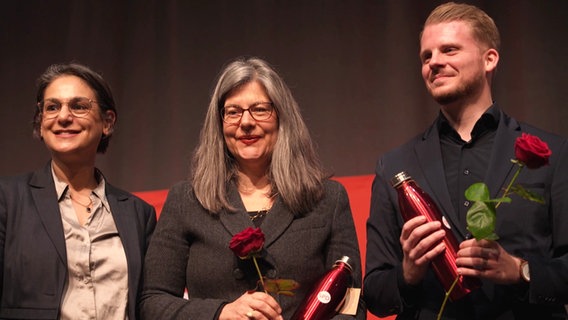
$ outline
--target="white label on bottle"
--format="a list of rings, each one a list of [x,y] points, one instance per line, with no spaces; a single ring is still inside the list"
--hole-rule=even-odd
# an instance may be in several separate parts
[[[442,222],[447,229],[451,229],[451,227],[449,223],[445,217],[446,216],[442,216]]]
[[[331,295],[326,291],[320,291],[317,296],[318,300],[322,303],[326,304],[330,302],[331,299]]]

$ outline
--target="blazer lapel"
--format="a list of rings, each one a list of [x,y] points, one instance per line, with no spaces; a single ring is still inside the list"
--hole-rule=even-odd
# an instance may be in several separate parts
[[[56,190],[51,171],[50,163],[41,170],[35,171],[29,182],[32,196],[38,214],[43,225],[52,241],[60,259],[64,265],[67,265],[65,240],[63,228]]]
[[[277,240],[283,232],[287,229],[294,219],[294,215],[288,210],[286,208],[279,197],[277,197],[269,213],[260,227],[265,235],[265,248],[270,246],[273,242]],[[220,220],[228,232],[233,236],[248,227],[254,227],[254,225],[246,215],[238,212],[231,212],[223,211],[220,215]],[[246,213],[246,209],[245,209],[235,184],[230,184],[228,194],[229,202],[235,205],[239,211]],[[267,261],[272,262],[270,258],[267,258]]]
[[[141,261],[140,243],[138,242],[137,229],[135,226],[139,224],[135,221],[134,214],[129,214],[132,210],[132,201],[129,201],[129,196],[119,191],[109,184],[107,182],[105,188],[107,200],[111,209],[112,215],[118,232],[128,261],[130,261],[129,266],[134,265],[133,261]],[[133,272],[133,269],[128,271]]]
[[[484,180],[489,188],[492,198],[499,197],[502,195],[502,191],[514,173],[515,165],[508,159],[515,159],[514,148],[515,139],[521,134],[519,125],[517,121],[509,117],[501,111],[500,121],[493,146],[492,154]]]
[[[262,225],[266,238],[265,243],[266,247],[270,246],[273,242],[277,240],[288,228],[294,219],[293,213],[288,210],[282,201],[280,197],[276,197],[276,199],[270,212],[266,217]]]
[[[223,210],[220,214],[220,221],[228,232],[231,234],[231,237],[249,227],[254,227],[254,225],[246,215],[246,210],[238,192],[237,188],[234,183],[230,182],[228,188],[228,197],[229,203],[233,204],[239,212],[231,212],[227,210]]]
[[[441,153],[441,149],[438,130],[435,124],[424,134],[422,141],[416,144],[415,150],[420,169],[420,173],[423,174],[426,185],[421,185],[421,188],[431,196],[436,201],[440,208],[441,212],[452,226],[462,237],[466,237],[466,230],[463,230],[461,221],[451,202],[451,200],[446,182]]]

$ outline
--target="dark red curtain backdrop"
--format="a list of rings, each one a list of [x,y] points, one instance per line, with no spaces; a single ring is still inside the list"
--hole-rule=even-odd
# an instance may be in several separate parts
[[[226,62],[238,56],[251,55],[262,57],[272,63],[288,82],[301,106],[324,163],[329,170],[339,176],[372,174],[378,156],[422,131],[437,113],[438,107],[428,96],[422,83],[418,55],[418,36],[423,21],[431,9],[441,2],[421,0],[347,1],[343,0],[301,1],[218,1],[212,0],[184,1],[12,0],[2,2],[0,13],[0,176],[11,175],[29,171],[43,165],[50,158],[42,144],[32,138],[30,124],[35,102],[35,79],[51,63],[75,61],[86,64],[101,72],[111,85],[118,103],[119,119],[116,132],[107,154],[99,157],[97,164],[112,183],[132,191],[167,188],[187,175],[189,158],[196,143],[215,77]],[[494,86],[494,98],[513,116],[568,137],[568,42],[568,0],[533,1],[505,0],[469,1],[481,7],[493,16],[502,33],[503,42],[498,74]]]

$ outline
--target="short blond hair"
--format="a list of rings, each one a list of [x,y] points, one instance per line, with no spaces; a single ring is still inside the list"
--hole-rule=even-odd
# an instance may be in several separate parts
[[[424,24],[424,29],[427,25],[456,21],[464,21],[470,24],[472,28],[473,34],[476,40],[490,48],[499,50],[500,46],[500,36],[499,31],[493,19],[485,12],[475,6],[461,3],[448,2],[437,7],[430,13]]]

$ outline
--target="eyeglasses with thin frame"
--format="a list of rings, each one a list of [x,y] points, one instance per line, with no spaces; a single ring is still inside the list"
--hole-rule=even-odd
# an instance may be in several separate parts
[[[57,99],[46,99],[41,101],[37,103],[40,112],[43,115],[44,119],[52,119],[58,116],[64,104],[67,104],[69,110],[71,114],[75,117],[80,118],[84,117],[89,114],[89,113],[93,107],[93,103],[98,103],[97,101],[83,97],[76,97],[66,101],[62,101]]]
[[[245,109],[237,105],[230,105],[224,106],[221,110],[221,116],[223,121],[230,124],[234,124],[240,122],[245,111],[248,111],[252,118],[257,121],[265,121],[269,119],[272,115],[274,109],[272,102],[258,102],[248,107],[250,108]]]

